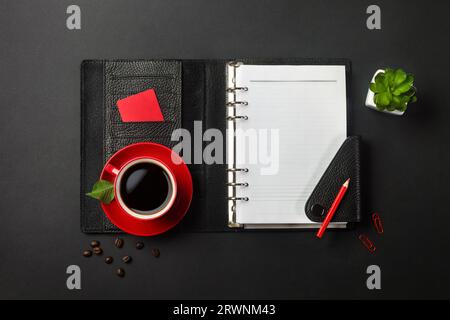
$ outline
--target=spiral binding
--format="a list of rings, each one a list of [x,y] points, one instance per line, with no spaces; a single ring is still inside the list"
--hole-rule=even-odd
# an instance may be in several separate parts
[[[239,92],[247,92],[249,87],[240,87],[236,86],[236,69],[243,63],[236,61],[228,62],[227,76],[228,74],[228,85],[226,90],[227,98],[226,106],[228,107],[228,113],[227,120],[232,123],[228,127],[232,129],[232,132],[235,132],[236,126],[236,121],[244,121],[248,120],[248,116],[240,114],[236,114],[236,111],[241,107],[249,106],[247,101],[241,101],[236,99],[236,94]],[[236,221],[236,205],[237,201],[244,201],[246,202],[250,200],[248,197],[238,197],[236,193],[236,188],[245,187],[250,185],[246,182],[236,182],[236,173],[241,172],[245,173],[249,172],[249,168],[237,168],[231,163],[227,171],[229,173],[227,186],[228,186],[229,216],[229,227],[242,227]],[[236,162],[235,156],[235,135],[232,142],[233,161]]]
[[[240,186],[247,187],[250,185],[246,182],[244,183],[240,183],[233,182],[226,184],[229,186]]]
[[[232,102],[228,102],[225,104],[229,107],[236,107],[238,105],[242,105],[247,106],[248,104],[248,102],[244,101],[230,101]]]
[[[229,121],[235,121],[239,119],[246,120],[248,120],[248,116],[244,116],[240,115],[241,116],[228,116],[227,119]]]
[[[229,93],[233,93],[237,91],[244,91],[244,92],[248,91],[248,87],[231,87],[229,88],[228,88],[225,90]]]
[[[247,168],[230,168],[226,170],[229,172],[249,172],[249,169]]]
[[[228,199],[232,201],[249,201],[249,198],[247,197],[229,197]]]

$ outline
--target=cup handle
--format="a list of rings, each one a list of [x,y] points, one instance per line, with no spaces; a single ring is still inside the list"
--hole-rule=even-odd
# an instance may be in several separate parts
[[[105,171],[114,176],[115,178],[118,174],[119,172],[119,169],[118,169],[112,165],[111,164],[107,164],[105,167]]]

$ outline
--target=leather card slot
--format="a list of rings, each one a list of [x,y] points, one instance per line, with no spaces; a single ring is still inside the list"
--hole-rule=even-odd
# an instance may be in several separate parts
[[[111,95],[116,96],[120,99],[136,94],[143,92],[141,91],[128,91],[126,92],[122,91],[118,91],[116,92],[112,92]],[[177,95],[178,93],[179,92],[171,91],[158,91],[157,93],[155,89],[157,96],[174,95]]]
[[[134,61],[126,60],[118,60],[114,61],[107,61],[105,71],[107,75],[117,77],[138,77],[145,76],[143,77],[152,76],[174,76],[181,77],[181,62],[172,60],[132,60]]]
[[[132,78],[128,79],[120,79],[112,80],[110,79],[107,83],[107,93],[118,92],[141,92],[150,89],[155,89],[156,93],[169,91],[172,92],[175,88],[175,91],[177,87],[176,85],[177,83],[175,78]]]
[[[167,78],[174,79],[177,77],[174,75],[110,75],[110,79],[112,80],[133,79],[148,79],[163,78]]]
[[[146,137],[151,138],[155,136],[171,136],[173,130],[177,127],[175,123],[164,122],[155,122],[153,123],[124,123],[111,125],[110,133],[111,137],[133,137],[142,136]]]
[[[163,108],[162,106],[161,111],[164,117],[164,122],[176,122],[180,117],[178,110],[177,110],[173,108]],[[122,121],[120,114],[117,107],[115,105],[109,114],[109,120],[108,118],[109,123],[116,123],[114,124],[127,123]],[[131,123],[142,123],[140,122],[128,122]],[[148,123],[153,123],[151,122],[145,122]]]

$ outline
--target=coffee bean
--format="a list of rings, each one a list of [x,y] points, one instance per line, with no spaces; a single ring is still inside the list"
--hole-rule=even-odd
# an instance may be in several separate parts
[[[92,248],[95,248],[100,246],[100,242],[95,240],[93,241],[92,241],[90,245],[91,245]]]
[[[93,250],[94,254],[98,256],[102,255],[103,254],[103,250],[99,247],[95,247]]]
[[[140,250],[144,248],[144,243],[140,241],[139,240],[136,244],[136,249]]]
[[[112,264],[113,262],[113,258],[111,257],[106,257],[105,259],[105,263],[108,264]]]
[[[114,243],[117,248],[122,248],[124,244],[124,240],[120,238],[116,238]]]
[[[123,262],[127,264],[131,262],[132,261],[132,257],[128,256],[124,256],[122,259]]]
[[[92,255],[92,251],[88,250],[86,250],[83,252],[83,256],[86,257],[91,257]]]
[[[125,276],[125,272],[124,269],[120,268],[119,269],[118,268],[116,272],[117,276],[118,276],[122,278]]]
[[[153,249],[152,250],[152,255],[157,258],[160,256],[160,252],[159,249],[155,248]]]

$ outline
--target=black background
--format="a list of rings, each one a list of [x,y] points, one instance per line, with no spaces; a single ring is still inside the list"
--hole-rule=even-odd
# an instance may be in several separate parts
[[[382,30],[371,31],[366,28],[366,8],[373,2],[360,0],[332,1],[317,0],[303,1],[173,1],[117,1],[11,1],[0,0],[0,228],[0,298],[72,298],[233,299],[356,298],[450,298],[449,248],[450,242],[449,187],[450,138],[449,57],[449,1],[376,1],[382,12]],[[145,239],[146,249],[138,252],[132,247],[136,238],[126,236],[126,247],[120,251],[113,249],[111,236],[94,236],[81,234],[79,220],[80,64],[83,59],[121,58],[225,58],[230,57],[284,58],[295,57],[350,58],[353,64],[352,95],[355,131],[365,140],[365,172],[366,214],[379,210],[387,230],[382,237],[376,235],[367,220],[354,231],[330,232],[319,242],[311,232],[283,232],[195,234],[171,232],[158,237]],[[402,67],[416,76],[420,102],[410,106],[405,116],[397,117],[369,110],[363,105],[369,80],[376,69],[387,66]],[[80,253],[93,238],[103,241],[105,251],[119,259],[122,254],[132,254],[135,262],[126,268],[127,277],[121,280],[114,275],[114,266],[107,266],[98,258],[84,259]],[[69,31],[66,27],[66,7],[77,3],[82,9],[82,31]],[[66,287],[66,266],[77,264],[82,268],[82,291],[69,291]],[[382,273],[382,290],[372,292],[366,288],[366,267],[372,264],[380,265]],[[357,239],[358,233],[367,233],[375,242],[378,249],[373,255],[367,252]],[[160,259],[153,258],[149,252],[153,246],[162,250]]]

